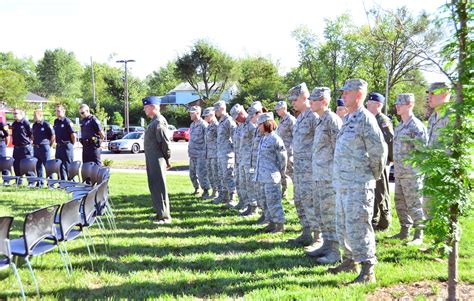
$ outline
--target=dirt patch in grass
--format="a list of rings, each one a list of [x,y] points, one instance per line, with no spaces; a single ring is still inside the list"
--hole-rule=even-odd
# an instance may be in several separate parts
[[[366,300],[372,301],[385,300],[402,300],[404,301],[417,300],[421,298],[429,300],[446,300],[448,296],[447,286],[447,282],[426,281],[417,282],[408,284],[401,284],[393,286],[379,288],[373,293],[367,296]],[[474,284],[465,283],[458,284],[459,300],[474,300]]]

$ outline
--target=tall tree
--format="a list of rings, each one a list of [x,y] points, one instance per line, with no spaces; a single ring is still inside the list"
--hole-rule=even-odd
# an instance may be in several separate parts
[[[74,53],[59,48],[54,50],[46,50],[43,57],[39,62],[37,66],[37,73],[41,83],[41,91],[47,96],[54,96],[72,99],[80,96],[82,67],[76,59]]]
[[[152,74],[147,76],[145,81],[148,86],[148,95],[165,95],[180,83],[180,79],[176,77],[176,62],[170,61],[165,67],[161,67],[158,71],[153,71]]]
[[[27,89],[25,81],[23,75],[9,70],[4,70],[0,69],[0,102],[6,102],[10,107],[21,106],[24,102],[24,98],[27,93]]]
[[[40,86],[39,80],[36,75],[36,65],[31,57],[23,58],[19,58],[15,56],[12,52],[7,52],[5,53],[0,53],[0,69],[8,70],[13,71],[20,74],[24,77],[27,89],[32,92],[39,92]]]
[[[182,80],[188,82],[195,90],[202,99],[209,99],[213,93],[217,95],[223,92],[232,78],[235,64],[232,58],[211,44],[203,40],[199,40],[194,45],[190,51],[182,56],[178,57],[176,64],[176,76]],[[200,86],[202,83],[202,89]]]

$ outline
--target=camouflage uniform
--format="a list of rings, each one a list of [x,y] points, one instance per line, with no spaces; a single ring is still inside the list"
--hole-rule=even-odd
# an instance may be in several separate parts
[[[206,163],[208,175],[208,178],[210,182],[210,186],[212,187],[213,191],[217,192],[219,188],[220,184],[218,174],[217,151],[217,128],[218,124],[217,121],[213,120],[208,125],[206,128],[205,140],[206,144]]]
[[[280,184],[282,176],[280,175],[284,175],[287,163],[287,156],[284,144],[281,138],[273,132],[263,136],[259,144],[258,151],[255,174],[255,179],[264,189],[266,208],[266,216],[270,222],[277,223],[285,223],[285,218],[281,200],[281,189]]]
[[[265,199],[262,187],[255,180],[255,173],[258,154],[258,147],[263,136],[257,128],[255,128],[254,134],[252,142],[252,152],[249,171],[249,175],[251,179],[255,186],[254,188],[255,192],[251,199],[251,203],[257,203],[257,206],[265,212],[266,205],[265,204]]]
[[[384,141],[387,143],[388,151],[387,164],[382,173],[381,178],[376,181],[375,197],[374,212],[372,222],[375,228],[384,230],[389,228],[391,221],[390,199],[389,182],[389,175],[390,163],[393,162],[393,142],[394,132],[391,120],[387,116],[382,113],[378,113],[375,117],[384,137]]]
[[[251,167],[252,157],[252,150],[253,140],[255,133],[256,127],[251,121],[251,116],[248,116],[243,126],[241,134],[241,144],[240,148],[241,154],[240,160],[242,168],[241,169],[241,182],[244,187],[246,191],[246,201],[245,205],[250,206],[257,206],[255,195],[255,183],[252,179],[252,174],[249,173]]]
[[[311,165],[312,156],[311,151],[314,139],[315,130],[319,122],[317,114],[313,113],[309,107],[307,110],[299,114],[296,120],[296,123],[293,129],[293,143],[294,165],[294,201],[299,219],[303,227],[308,227],[315,231],[319,230],[319,222],[314,210],[313,203],[312,188],[313,184],[312,177],[312,163]]]
[[[334,156],[333,175],[333,184],[336,191],[336,230],[340,245],[344,247],[345,257],[350,258],[355,262],[364,262],[374,265],[377,261],[375,255],[375,235],[371,224],[373,211],[375,182],[379,178],[386,163],[387,149],[383,136],[372,113],[360,106],[356,111],[347,115],[337,137]],[[345,83],[351,89],[352,80]]]
[[[431,115],[428,121],[428,146],[432,146],[436,144],[438,142],[438,138],[441,133],[441,129],[445,128],[448,124],[449,124],[450,120],[449,114],[445,114],[444,116],[440,117],[438,116],[441,114],[435,111]]]
[[[405,164],[404,161],[409,155],[411,151],[418,147],[415,141],[420,141],[424,146],[427,142],[427,133],[426,128],[420,120],[413,115],[407,122],[400,121],[395,129],[394,144],[393,142],[394,152],[395,188],[395,204],[401,227],[409,227],[414,223],[415,228],[422,228],[425,218],[423,210],[423,198],[421,194],[422,184],[422,177],[418,174],[417,169],[413,167],[409,164]]]
[[[190,162],[189,169],[189,175],[194,188],[198,189],[200,185],[203,190],[209,190],[209,181],[207,173],[206,159],[205,136],[207,124],[202,118],[191,123],[190,130],[190,137],[188,147],[188,154]]]
[[[226,114],[221,116],[219,122],[217,130],[218,159],[218,168],[219,178],[221,182],[221,189],[219,192],[219,197],[226,197],[227,193],[231,194],[235,193],[236,187],[234,179],[234,156],[233,143],[232,139],[233,133],[236,127],[236,124],[228,114]]]
[[[286,150],[287,150],[288,162],[285,176],[282,179],[282,185],[283,195],[287,190],[288,182],[288,178],[293,179],[293,148],[292,144],[293,136],[293,128],[296,122],[296,118],[289,113],[287,113],[282,119],[281,117],[279,124],[277,128],[277,133],[282,139],[284,143]]]
[[[313,205],[315,209],[315,214],[320,217],[320,227],[324,241],[338,241],[336,231],[336,194],[332,182],[334,153],[337,135],[342,125],[342,120],[334,113],[327,109],[320,117],[320,122],[315,131],[314,140],[312,148],[312,171],[313,187],[312,191],[313,195]]]

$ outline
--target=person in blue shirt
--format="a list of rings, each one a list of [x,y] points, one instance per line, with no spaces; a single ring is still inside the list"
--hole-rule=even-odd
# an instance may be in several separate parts
[[[44,119],[42,110],[36,110],[34,113],[34,123],[32,127],[33,141],[34,153],[34,157],[38,159],[36,168],[37,176],[42,178],[44,177],[43,166],[45,167],[46,161],[50,159],[50,150],[52,145],[55,141],[55,134],[50,124],[46,121]],[[38,184],[39,186],[43,186],[43,181],[39,181]]]
[[[6,157],[6,150],[8,143],[8,135],[9,137],[8,125],[7,125],[0,121],[0,157]]]
[[[13,165],[14,169],[15,175],[20,175],[20,162],[22,159],[31,157],[33,154],[33,148],[31,144],[32,133],[31,129],[30,124],[26,119],[23,111],[17,108],[13,110],[14,119],[16,120],[12,123],[12,140],[14,147],[13,153],[14,163]],[[21,185],[21,180],[17,183]]]
[[[80,141],[83,146],[83,150],[82,157],[83,163],[93,162],[101,166],[100,154],[101,156],[101,149],[100,145],[103,138],[104,140],[104,134],[101,127],[100,122],[95,116],[91,114],[89,106],[85,104],[81,104],[79,110],[80,115],[82,119],[80,123],[81,129],[81,136]]]
[[[56,107],[56,118],[53,125],[56,138],[56,149],[55,158],[61,160],[60,178],[63,180],[67,180],[68,175],[68,171],[69,165],[73,162],[74,158],[74,144],[76,140],[76,134],[74,130],[73,124],[70,119],[65,116],[66,111],[63,105],[59,104]]]

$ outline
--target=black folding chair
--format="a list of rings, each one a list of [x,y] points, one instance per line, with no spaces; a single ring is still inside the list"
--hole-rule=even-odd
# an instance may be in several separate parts
[[[82,163],[81,161],[74,161],[69,165],[68,170],[67,180],[60,180],[50,179],[48,182],[49,185],[52,185],[57,188],[63,188],[69,186],[73,186],[77,184],[81,183],[80,175],[80,171]]]
[[[23,301],[26,299],[22,282],[15,264],[13,260],[13,256],[11,252],[9,236],[13,220],[13,217],[0,217],[0,270],[11,267],[17,280],[19,285]]]
[[[38,296],[39,296],[39,290],[36,278],[29,259],[31,257],[42,255],[54,249],[58,244],[56,230],[54,223],[55,216],[60,205],[54,205],[31,212],[26,215],[23,227],[23,236],[17,239],[11,240],[11,253],[15,256],[24,258],[32,276]],[[67,272],[69,273],[69,268],[61,248],[57,248],[65,264]]]
[[[106,179],[106,180],[99,184],[98,186],[98,190],[96,196],[97,217],[105,216],[109,224],[109,227],[113,230],[117,230],[117,229],[115,221],[115,217],[113,213],[112,208],[109,202],[108,185],[108,179]]]
[[[28,181],[29,185],[32,186],[34,182],[34,178],[37,178],[36,169],[36,167],[38,159],[34,157],[27,157],[29,158],[25,158],[21,159],[20,164],[20,173],[19,175],[11,176],[3,176],[4,181],[8,182],[8,183],[14,180],[15,180],[17,185],[21,185],[23,177],[25,177]]]
[[[59,179],[60,169],[61,163],[62,163],[60,159],[50,159],[52,160],[47,160],[45,163],[45,168],[46,174],[44,178],[42,177],[35,177],[37,178],[29,177],[29,179],[30,183],[34,182],[39,183],[47,183],[47,187],[51,187],[49,181],[52,180]]]

